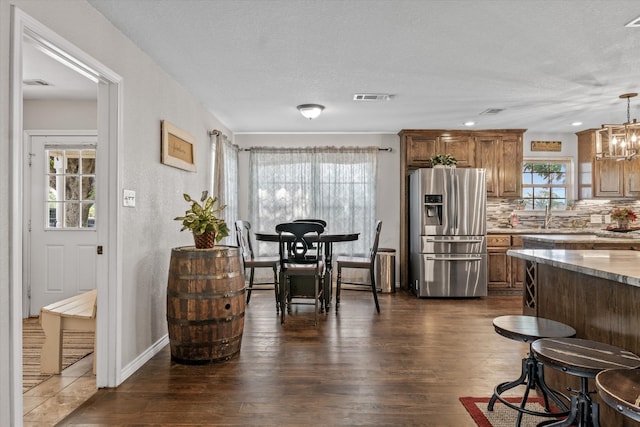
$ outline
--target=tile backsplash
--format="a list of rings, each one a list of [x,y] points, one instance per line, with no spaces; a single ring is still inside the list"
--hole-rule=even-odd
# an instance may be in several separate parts
[[[603,200],[589,199],[575,201],[573,210],[552,210],[550,228],[571,228],[602,229],[609,223],[591,223],[591,215],[609,215],[615,208],[628,208],[640,213],[640,200],[629,200],[621,199]],[[538,228],[544,225],[544,210],[517,210],[517,200],[488,200],[487,202],[487,228],[511,228],[510,222],[511,214],[515,211],[518,217],[518,225],[514,228]]]

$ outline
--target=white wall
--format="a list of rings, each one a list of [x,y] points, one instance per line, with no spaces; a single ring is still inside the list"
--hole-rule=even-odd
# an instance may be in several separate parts
[[[572,197],[574,200],[578,198],[577,189],[578,170],[577,163],[577,135],[574,133],[543,133],[525,132],[524,137],[523,158],[540,158],[547,159],[560,158],[565,159],[570,158],[572,162],[572,166],[573,170],[571,171],[572,187],[574,190]],[[561,152],[549,152],[531,151],[531,141],[562,141]],[[577,132],[582,129],[576,129]]]
[[[76,100],[72,101],[50,100],[25,100],[23,106],[23,128],[26,130],[97,130],[97,102],[89,100],[85,101]]]
[[[399,249],[399,178],[399,137],[395,134],[235,134],[234,141],[240,148],[259,147],[298,147],[321,146],[374,146],[382,148],[391,147],[392,152],[380,151],[378,159],[378,174],[376,186],[377,200],[376,218],[383,221],[379,247]],[[248,219],[249,157],[249,152],[241,151],[239,161],[240,178],[239,183],[239,210],[242,218]]]
[[[10,186],[14,169],[9,162],[11,154],[9,127],[10,59],[10,6],[15,5],[122,77],[122,139],[119,170],[121,186],[117,190],[120,195],[124,188],[136,191],[136,208],[118,207],[120,215],[118,234],[123,249],[122,258],[122,342],[118,350],[123,369],[157,341],[166,334],[165,301],[168,266],[171,247],[192,244],[191,235],[179,232],[180,225],[171,219],[184,211],[187,205],[182,198],[182,192],[197,193],[208,187],[209,178],[209,130],[218,129],[231,136],[229,130],[213,116],[190,94],[85,1],[75,0],[0,0],[0,100],[0,192],[0,282],[0,390],[11,390],[12,378],[9,368],[14,346],[11,340],[10,312],[21,308],[11,306],[12,289],[20,289],[19,284],[9,283],[9,207],[7,201],[11,199]],[[191,173],[160,164],[160,123],[164,118],[196,137],[197,173]],[[10,425],[12,401],[20,397],[3,392],[0,399],[0,425]]]

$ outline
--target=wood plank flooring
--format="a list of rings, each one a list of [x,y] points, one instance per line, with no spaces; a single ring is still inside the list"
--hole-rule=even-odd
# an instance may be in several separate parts
[[[314,326],[313,306],[297,306],[282,327],[275,312],[272,293],[255,291],[246,312],[241,352],[228,362],[199,366],[172,363],[168,346],[117,388],[100,390],[58,425],[64,426],[145,425],[218,426],[277,425],[297,426],[322,425],[410,425],[471,427],[475,425],[458,400],[461,396],[489,397],[497,383],[517,378],[522,360],[529,346],[501,337],[493,331],[492,318],[502,315],[522,313],[521,296],[493,296],[476,299],[418,299],[405,292],[380,295],[381,314],[377,315],[370,292],[343,290],[339,315],[333,309]]]

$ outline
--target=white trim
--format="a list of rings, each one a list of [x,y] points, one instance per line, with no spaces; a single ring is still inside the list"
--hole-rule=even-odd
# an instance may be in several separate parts
[[[572,202],[577,199],[573,196],[577,194],[577,189],[575,188],[574,163],[574,158],[566,156],[568,157],[527,157],[523,158],[523,165],[526,163],[562,163],[567,165],[567,170],[565,174],[566,182],[564,186],[556,186],[556,188],[563,187],[566,189],[566,202]],[[530,187],[525,187],[524,182],[522,185],[522,191],[524,192],[525,188],[532,188]]]
[[[162,337],[151,346],[123,368],[121,372],[121,382],[125,381],[128,378],[139,369],[147,362],[169,344],[168,334],[166,334]]]
[[[10,172],[11,180],[9,188],[11,205],[9,238],[10,256],[9,274],[11,302],[9,317],[11,354],[10,367],[12,388],[9,392],[11,425],[21,427],[23,415],[22,380],[22,260],[23,200],[22,194],[23,182],[23,163],[24,149],[23,145],[22,86],[22,55],[23,35],[28,31],[30,35],[52,45],[89,69],[95,71],[98,83],[98,150],[105,150],[102,166],[108,177],[101,183],[104,187],[97,192],[97,202],[108,208],[108,226],[98,229],[98,241],[104,248],[104,255],[97,261],[98,288],[97,353],[97,387],[113,387],[118,385],[120,377],[121,329],[120,323],[122,270],[118,199],[120,181],[119,168],[121,162],[122,78],[104,65],[13,5],[11,9],[12,34],[11,47],[10,105]]]

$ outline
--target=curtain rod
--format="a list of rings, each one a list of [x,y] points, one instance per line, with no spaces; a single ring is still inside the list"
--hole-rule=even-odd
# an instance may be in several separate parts
[[[378,148],[378,152],[379,151],[393,152],[392,147],[382,147]],[[248,148],[241,148],[240,151],[251,151],[252,149],[259,148],[265,148],[263,147],[252,147]],[[280,147],[267,147],[270,148],[282,148]]]

